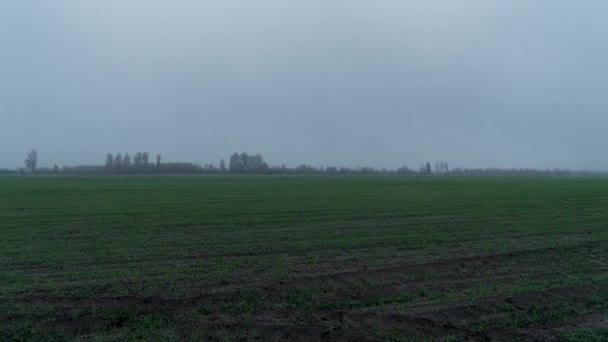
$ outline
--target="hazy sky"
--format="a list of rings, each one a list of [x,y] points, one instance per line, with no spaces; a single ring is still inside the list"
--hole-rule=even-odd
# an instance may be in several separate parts
[[[41,165],[102,164],[106,153],[147,151],[162,154],[165,160],[217,163],[234,151],[261,152],[269,163],[394,167],[405,164],[416,168],[425,161],[448,160],[452,166],[608,169],[608,2],[604,0],[445,0],[441,1],[403,0],[197,0],[0,0],[0,167],[21,167],[28,149],[38,149]]]

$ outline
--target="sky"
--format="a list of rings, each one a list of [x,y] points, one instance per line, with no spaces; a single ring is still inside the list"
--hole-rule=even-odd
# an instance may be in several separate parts
[[[164,160],[215,163],[235,152],[262,153],[269,164],[397,167],[405,164],[415,169],[427,161],[447,160],[452,167],[557,168],[608,170],[608,3],[604,0],[443,0],[439,1],[399,0],[178,0],[1,0],[0,5],[0,167],[21,167],[29,149],[38,150],[40,166],[102,164],[107,153],[148,151],[152,156],[160,152]]]

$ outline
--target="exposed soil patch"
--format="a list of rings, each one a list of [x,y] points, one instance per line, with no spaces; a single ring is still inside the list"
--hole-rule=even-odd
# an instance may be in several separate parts
[[[468,291],[502,282],[518,282],[524,275],[532,280],[558,278],[562,275],[552,267],[539,267],[531,263],[516,263],[511,265],[512,261],[545,255],[551,248],[434,261],[429,263],[370,269],[364,268],[285,281],[237,286],[218,285],[194,296],[172,299],[158,296],[140,297],[131,296],[86,298],[74,300],[42,298],[23,298],[20,303],[34,307],[51,305],[55,307],[54,321],[56,327],[75,335],[85,331],[111,331],[145,324],[146,317],[159,317],[172,323],[172,331],[185,337],[196,330],[220,331],[230,336],[249,339],[307,339],[348,340],[359,339],[384,340],[407,336],[415,340],[427,337],[479,340],[530,339],[558,339],[564,333],[581,326],[603,327],[604,321],[601,315],[606,309],[602,301],[608,295],[602,287],[573,287],[551,288],[513,295],[487,295],[467,305],[446,304],[440,295],[457,297]],[[34,316],[2,314],[0,321],[31,321]],[[598,252],[605,244],[590,244],[591,251]],[[363,283],[362,289],[352,284]],[[511,272],[505,273],[506,265]]]

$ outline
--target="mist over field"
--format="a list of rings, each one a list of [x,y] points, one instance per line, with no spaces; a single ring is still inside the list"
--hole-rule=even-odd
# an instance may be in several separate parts
[[[605,144],[608,98],[604,83],[608,76],[607,2],[596,0],[577,2],[561,0],[476,0],[443,2],[378,0],[374,1],[270,1],[90,1],[70,0],[40,1],[4,0],[0,5],[0,167],[22,167],[27,150],[37,149],[40,165],[102,164],[105,154],[137,150],[163,154],[164,159],[213,164],[235,152],[263,153],[269,163],[390,167],[405,165],[416,167],[427,161],[446,160],[454,167],[503,167],[560,168],[608,170]]]
[[[604,0],[221,0],[0,0],[0,341],[608,341],[608,87],[608,2]]]

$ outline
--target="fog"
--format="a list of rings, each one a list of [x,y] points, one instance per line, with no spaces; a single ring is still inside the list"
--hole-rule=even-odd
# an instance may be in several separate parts
[[[395,167],[405,164],[416,168],[425,161],[446,160],[454,167],[516,167],[608,170],[607,127],[608,109],[608,5],[607,1],[525,0],[402,1],[392,0],[293,0],[220,1],[112,0],[98,1],[70,0],[1,0],[0,9],[0,167],[22,167],[28,149],[38,150],[40,166],[87,164],[103,164],[106,153],[145,151],[162,154],[164,160],[216,163],[233,152],[262,153],[270,164],[295,164]]]

